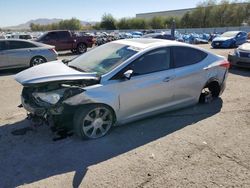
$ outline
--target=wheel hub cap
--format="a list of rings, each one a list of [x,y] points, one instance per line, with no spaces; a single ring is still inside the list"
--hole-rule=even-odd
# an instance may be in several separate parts
[[[102,126],[103,124],[103,120],[101,118],[97,118],[96,121],[95,119],[93,123],[94,127],[98,128]]]

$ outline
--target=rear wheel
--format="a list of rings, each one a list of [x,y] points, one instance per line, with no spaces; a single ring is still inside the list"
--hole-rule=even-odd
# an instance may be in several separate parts
[[[34,57],[31,59],[30,65],[31,67],[34,66],[47,62],[47,61],[44,57],[38,56]]]
[[[219,97],[221,89],[219,83],[215,81],[212,82],[208,84],[208,85],[204,87],[201,93],[199,100],[200,103],[209,103],[213,100]]]
[[[86,52],[87,50],[87,46],[83,43],[79,43],[77,46],[77,53],[81,54]]]
[[[79,109],[76,113],[74,117],[74,130],[77,135],[82,138],[89,139],[94,139],[99,138],[107,134],[111,127],[114,123],[114,114],[112,110],[108,107],[104,105],[99,104],[97,105],[93,104],[93,105],[86,106]]]

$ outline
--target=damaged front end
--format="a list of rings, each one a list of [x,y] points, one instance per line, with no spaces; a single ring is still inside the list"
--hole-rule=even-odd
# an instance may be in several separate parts
[[[40,125],[45,124],[50,125],[53,131],[71,130],[73,127],[73,117],[74,113],[77,109],[77,106],[71,106],[63,102],[64,101],[84,92],[83,88],[88,86],[98,84],[100,79],[90,79],[88,80],[64,81],[51,82],[47,83],[25,85],[23,89],[21,97],[22,105],[28,112],[28,119],[32,121],[33,124]]]
[[[71,106],[64,103],[64,101],[76,95],[80,95],[84,92],[84,88],[88,86],[93,85],[100,83],[100,77],[95,73],[80,71],[65,64],[60,61],[55,61],[41,64],[25,70],[14,76],[15,80],[24,86],[21,97],[22,105],[28,112],[28,119],[32,120],[33,123],[40,125],[45,123],[51,125],[54,130],[65,128],[72,129],[73,121],[73,115],[77,107],[78,106]]]

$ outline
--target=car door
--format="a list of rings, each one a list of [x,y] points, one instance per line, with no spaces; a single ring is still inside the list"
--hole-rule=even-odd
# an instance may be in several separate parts
[[[8,49],[7,54],[8,52],[8,58],[9,66],[12,67],[26,67],[30,65],[31,55],[31,48],[32,48],[36,47],[34,45],[30,43],[25,41],[21,41],[17,40],[18,41],[12,40],[14,41],[10,40],[9,42],[8,40]]]
[[[145,114],[171,106],[171,103],[173,99],[173,94],[174,86],[171,81],[174,77],[174,71],[171,67],[171,63],[170,48],[163,48],[154,50],[147,53],[128,65],[125,69],[120,72],[123,73],[127,70],[133,70],[133,74],[130,80],[124,80],[117,83],[115,87],[120,93],[119,97],[120,103],[120,111],[119,113],[122,117],[122,119],[132,119]]]
[[[7,50],[6,41],[0,41],[0,69],[2,69],[8,67],[8,57]]]
[[[175,46],[177,47],[172,47],[172,49],[175,71],[175,78],[172,83],[177,87],[175,87],[174,100],[177,106],[178,105],[182,105],[184,106],[198,102],[199,96],[207,80],[206,71],[204,68],[205,65],[203,61],[207,56],[208,54],[200,50],[189,47],[179,47]]]
[[[56,32],[50,32],[46,34],[39,42],[45,43],[46,44],[55,46],[56,50],[60,50],[61,48],[59,44],[58,46],[58,37]]]
[[[58,43],[57,45],[60,50],[68,50],[72,48],[72,45],[74,41],[73,42],[71,35],[70,37],[70,33],[67,31],[61,31],[57,33],[58,39]]]

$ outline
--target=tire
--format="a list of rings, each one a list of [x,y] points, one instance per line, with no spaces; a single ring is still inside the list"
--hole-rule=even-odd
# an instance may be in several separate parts
[[[47,62],[47,61],[44,57],[40,56],[36,56],[32,58],[30,62],[30,67],[34,66]]]
[[[219,86],[218,82],[214,81],[210,83],[205,87],[204,87],[202,91],[199,99],[199,103],[209,103],[215,99],[219,97],[221,89],[220,84]]]
[[[85,139],[96,139],[105,136],[109,131],[113,125],[114,123],[114,113],[112,109],[105,105],[97,104],[89,104],[91,105],[86,105],[77,110],[74,116],[74,131],[80,138]]]
[[[86,52],[87,51],[87,47],[86,44],[82,43],[79,43],[77,46],[77,50],[76,48],[77,53],[81,54]]]

